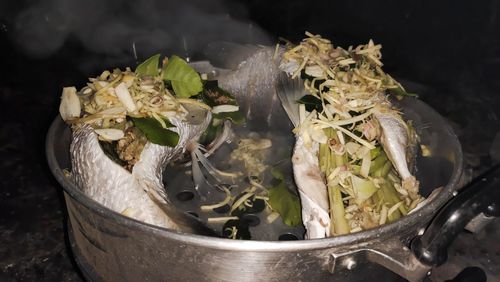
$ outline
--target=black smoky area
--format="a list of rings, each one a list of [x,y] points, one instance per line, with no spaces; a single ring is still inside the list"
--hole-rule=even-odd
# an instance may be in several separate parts
[[[276,40],[247,19],[246,8],[236,2],[220,0],[208,1],[165,1],[157,0],[135,1],[113,0],[108,1],[92,0],[87,1],[67,0],[49,0],[45,1],[20,1],[20,3],[0,3],[0,19],[8,23],[9,36],[14,45],[30,57],[41,59],[64,55],[66,49],[74,56],[67,61],[85,73],[98,71],[106,67],[123,66],[133,66],[152,55],[158,53],[165,55],[175,54],[190,59],[202,59],[202,53],[208,43],[229,41],[244,44],[271,44]],[[7,28],[4,22],[0,27]]]

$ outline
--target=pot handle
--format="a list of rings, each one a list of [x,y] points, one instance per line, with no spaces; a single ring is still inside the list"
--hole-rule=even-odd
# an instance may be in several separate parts
[[[423,235],[418,236],[414,238],[411,244],[411,249],[419,261],[430,266],[438,266],[444,263],[447,259],[447,249],[458,235],[470,221],[483,212],[487,216],[493,216],[498,217],[500,214],[500,164],[497,164],[459,191],[454,198],[450,200],[432,221]]]

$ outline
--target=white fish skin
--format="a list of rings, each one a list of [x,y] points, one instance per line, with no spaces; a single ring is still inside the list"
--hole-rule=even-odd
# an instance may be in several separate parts
[[[171,130],[177,131],[180,137],[179,142],[175,147],[160,146],[149,142],[145,145],[139,161],[134,165],[131,173],[107,157],[101,148],[99,144],[97,135],[89,125],[84,125],[74,130],[70,148],[72,167],[71,177],[87,196],[107,207],[119,213],[123,213],[137,220],[151,224],[177,230],[181,230],[177,224],[163,212],[161,208],[151,199],[149,194],[153,195],[156,199],[168,204],[162,180],[163,170],[168,162],[184,151],[187,143],[193,140],[197,140],[207,127],[211,117],[210,113],[206,112],[202,122],[197,124],[191,124],[175,118],[169,120],[177,127]]]
[[[407,156],[407,150],[412,146],[410,140],[411,137],[407,126],[403,120],[389,111],[374,111],[374,116],[380,124],[381,130],[380,142],[381,142],[386,153],[389,159],[394,165],[402,180],[402,187],[408,191],[410,198],[414,199],[418,199],[418,182],[414,176],[411,173],[408,167]]]
[[[319,161],[317,156],[319,149],[319,144],[313,141],[311,147],[305,146],[301,137],[297,136],[292,160],[295,182],[298,188],[302,207],[302,220],[306,230],[305,239],[311,239],[324,238],[330,236],[330,222],[328,197],[326,185],[319,168]]]
[[[312,141],[310,146],[306,146],[300,134],[297,134],[292,159],[292,165],[294,174],[295,182],[298,188],[302,209],[302,218],[303,224],[306,229],[305,239],[311,239],[324,238],[330,236],[330,229],[329,202],[326,183],[320,172],[318,155],[319,143]],[[305,93],[302,80],[296,79],[292,79],[282,72],[277,78],[276,90],[282,105],[294,126],[299,126],[299,111],[297,102]]]

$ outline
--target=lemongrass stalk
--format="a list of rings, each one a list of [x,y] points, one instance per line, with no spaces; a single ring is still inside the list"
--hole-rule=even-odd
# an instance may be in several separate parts
[[[327,144],[319,144],[319,163],[320,171],[327,173],[329,158],[329,149]]]
[[[329,185],[328,190],[330,205],[330,215],[332,223],[331,224],[332,234],[339,235],[346,234],[350,232],[349,226],[345,217],[345,212],[341,194],[339,185]]]
[[[355,174],[359,175],[360,174],[361,166],[357,165],[350,164],[352,165],[349,166],[351,171]]]
[[[335,154],[335,161],[336,167],[342,166],[346,162],[344,156],[346,155],[344,154],[341,155]]]
[[[382,150],[379,155],[372,161],[370,169],[370,175],[374,175],[376,171],[380,170],[388,160],[387,156],[386,155]]]
[[[387,161],[381,169],[380,168],[379,175],[377,176],[381,177],[386,178],[390,171],[393,166],[391,162],[389,160],[388,163]]]

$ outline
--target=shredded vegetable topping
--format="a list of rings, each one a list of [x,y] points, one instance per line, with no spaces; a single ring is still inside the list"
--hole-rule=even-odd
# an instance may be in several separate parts
[[[418,182],[408,173],[396,165],[401,156],[391,150],[386,143],[390,143],[394,146],[403,145],[403,151],[415,141],[416,137],[409,124],[403,121],[401,114],[389,101],[386,94],[408,95],[400,84],[382,70],[381,53],[382,46],[370,40],[367,44],[347,48],[335,47],[330,41],[319,36],[306,33],[307,37],[298,45],[287,44],[279,67],[293,78],[303,78],[304,88],[307,94],[298,101],[301,105],[299,109],[300,122],[294,130],[303,140],[305,146],[312,146],[312,142],[319,143],[319,166],[328,188],[331,224],[331,234],[336,235],[359,231],[393,221],[405,215],[423,199],[418,194]],[[400,136],[397,130],[402,130],[407,138],[398,144],[390,139],[392,131],[396,132],[395,136]],[[406,159],[403,154],[404,165],[406,168]],[[388,123],[384,128],[380,123]]]
[[[173,56],[160,62],[161,54],[153,56],[146,60],[133,71],[129,67],[124,70],[116,69],[112,71],[106,70],[96,77],[90,79],[86,86],[79,91],[74,87],[67,87],[63,89],[60,111],[61,117],[69,124],[76,126],[83,124],[88,124],[92,126],[100,141],[101,146],[107,155],[126,168],[130,170],[139,159],[143,148],[148,141],[155,144],[173,147],[177,145],[179,138],[178,134],[172,130],[174,127],[169,120],[174,117],[185,122],[189,107],[198,107],[219,114],[221,109],[235,116],[240,108],[230,93],[224,92],[226,99],[231,104],[212,102],[210,107],[205,100],[206,92],[214,95],[224,90],[217,87],[217,81],[206,81],[202,80],[203,75],[199,74],[181,58]],[[219,107],[218,111],[213,111],[213,107]]]

